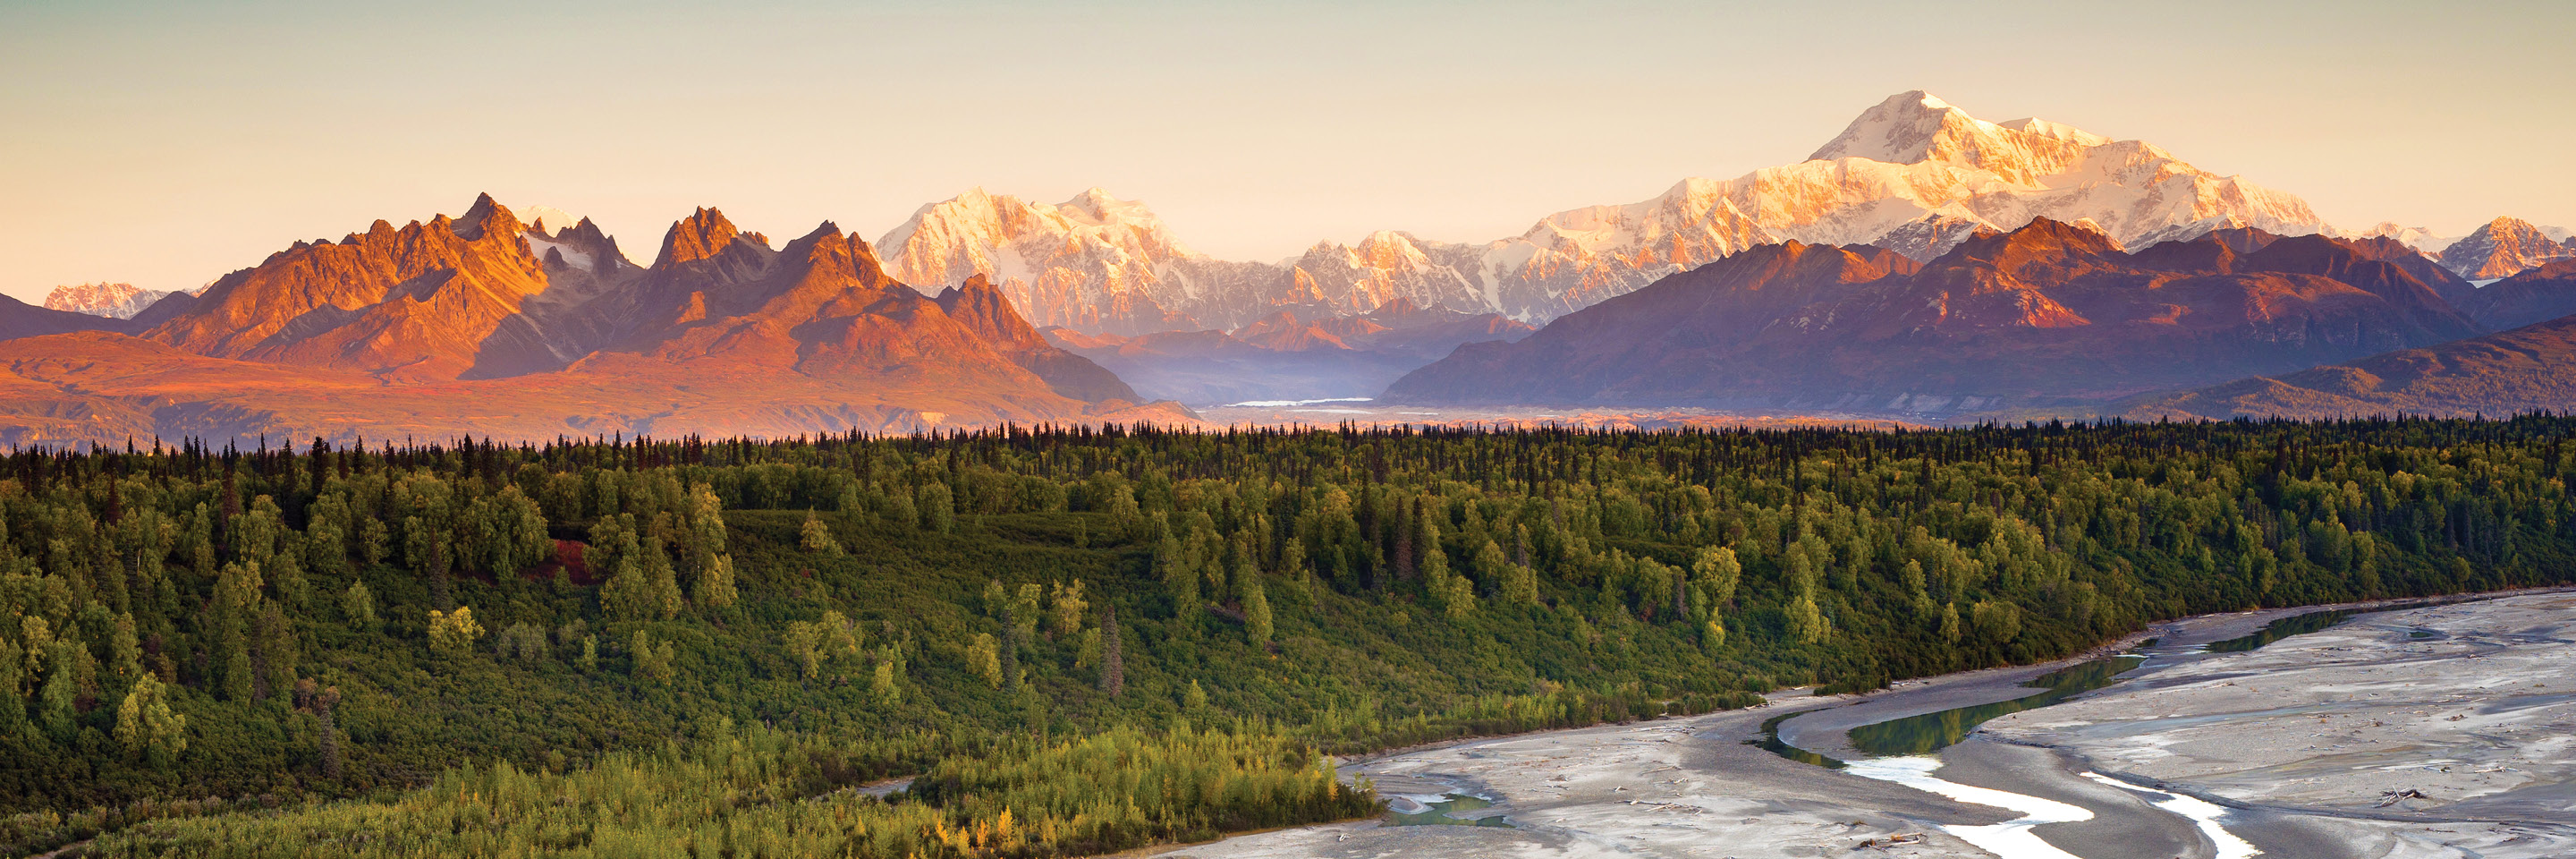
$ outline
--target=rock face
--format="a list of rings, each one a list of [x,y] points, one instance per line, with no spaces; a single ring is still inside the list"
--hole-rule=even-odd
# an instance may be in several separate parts
[[[1788,243],[1756,248],[1563,317],[1518,343],[1473,344],[1390,385],[1385,399],[1420,403],[1639,404],[1818,409],[1870,413],[1943,413],[2024,404],[2107,401],[2120,396],[2297,369],[2383,351],[2443,343],[2482,331],[2444,297],[2467,287],[2395,243],[2355,243],[2318,236],[2281,237],[2257,230],[2224,230],[2131,253],[2101,231],[2040,218],[2010,233],[1983,232],[1923,265],[1885,248]]]
[[[888,275],[868,243],[827,223],[777,249],[706,208],[672,224],[651,267],[637,267],[588,219],[554,231],[526,225],[486,195],[461,218],[374,227],[336,242],[303,243],[219,280],[200,297],[173,296],[131,321],[0,304],[0,335],[16,337],[0,390],[29,406],[0,413],[0,441],[122,440],[122,433],[349,436],[395,430],[431,437],[458,432],[518,438],[615,432],[775,435],[1093,418],[1190,421],[1186,409],[1134,405],[1135,394],[1113,374],[1046,342],[986,282],[972,281],[936,300]]]
[[[1052,208],[976,191],[926,208],[881,240],[896,276],[914,283],[955,283],[970,274],[986,274],[1033,322],[1087,332],[1128,334],[1177,329],[1236,329],[1288,307],[1355,316],[1398,299],[1539,323],[1699,265],[1767,243],[1878,244],[1921,261],[1939,256],[1979,229],[2011,230],[2039,218],[2090,223],[2124,246],[2142,246],[2235,226],[2299,235],[2328,229],[2299,198],[2193,167],[2150,143],[2115,140],[2039,119],[1987,123],[1920,91],[1898,94],[1865,112],[1803,163],[1761,169],[1732,180],[1686,179],[1652,200],[1569,210],[1547,216],[1520,235],[1482,243],[1442,243],[1395,231],[1374,232],[1352,247],[1326,241],[1283,263],[1226,263],[1188,251],[1141,205],[1094,191]]]
[[[2505,278],[2558,259],[2576,257],[2576,249],[2553,239],[2540,228],[2516,218],[2500,217],[2446,247],[2439,253],[2442,265],[2464,278],[2475,280]]]
[[[128,283],[110,283],[103,282],[55,287],[45,299],[42,306],[49,309],[119,319],[131,319],[153,304],[174,293],[170,291],[140,289]]]

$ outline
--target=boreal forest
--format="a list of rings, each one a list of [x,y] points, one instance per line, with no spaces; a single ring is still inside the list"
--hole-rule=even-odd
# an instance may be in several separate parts
[[[2503,421],[2417,420],[1998,426],[1908,432],[1373,429],[1180,432],[1131,425],[779,440],[595,439],[544,444],[164,446],[13,452],[0,465],[0,849],[23,854],[72,845],[92,856],[1072,856],[1376,813],[1371,787],[1335,778],[1335,756],[1438,740],[1749,706],[1783,687],[1865,692],[1901,678],[2063,657],[2181,614],[2565,583],[2576,556],[2569,418],[2533,416]]]

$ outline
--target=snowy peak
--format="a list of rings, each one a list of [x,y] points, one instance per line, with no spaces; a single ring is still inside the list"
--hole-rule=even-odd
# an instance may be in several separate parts
[[[1569,209],[1539,219],[1520,235],[1479,243],[1435,241],[1391,229],[1371,233],[1351,246],[1324,240],[1284,263],[1218,261],[1186,250],[1145,206],[1093,188],[1052,207],[976,190],[923,208],[877,243],[892,272],[925,291],[983,274],[1034,324],[1093,333],[1144,334],[1170,330],[1236,330],[1289,307],[1361,315],[1395,299],[1541,322],[1747,249],[1787,241],[1833,246],[1876,244],[1921,262],[1938,257],[1980,230],[2011,231],[2043,218],[2106,236],[2114,246],[2141,248],[2237,227],[2297,236],[2329,229],[2300,198],[2201,170],[2148,143],[2115,139],[2035,117],[1993,124],[1920,90],[1897,94],[1866,110],[1807,161],[1756,170],[1733,179],[1688,178],[1649,200]]]
[[[2438,257],[2441,250],[2458,241],[2457,237],[2440,236],[2423,227],[2404,226],[2391,221],[2384,221],[2352,237],[2362,239],[2387,238],[2398,242],[2426,255]]]
[[[173,292],[140,289],[131,284],[99,282],[55,287],[42,302],[42,306],[49,309],[117,319],[129,319]]]
[[[2541,228],[2516,218],[2499,217],[2442,250],[2441,264],[2465,279],[2480,280],[2510,277],[2525,270],[2536,268],[2553,260],[2576,256],[2576,250],[2554,240]]]
[[[1889,163],[1915,163],[1929,159],[1942,137],[1958,135],[1963,127],[1976,122],[1964,112],[1920,89],[1893,95],[1855,118],[1841,133],[1809,156],[1808,160],[1839,160],[1845,158],[1861,158]]]
[[[876,245],[891,274],[927,293],[981,274],[1003,293],[1032,324],[1139,334],[1206,325],[1171,310],[1210,295],[1250,302],[1264,292],[1257,285],[1237,280],[1277,276],[1277,271],[1259,265],[1210,261],[1182,246],[1144,202],[1120,199],[1099,188],[1089,189],[1058,205],[1041,204],[976,188],[948,200],[923,206],[908,221],[885,234]]]
[[[1942,163],[1989,171],[2017,184],[2034,185],[2083,161],[2089,150],[2114,144],[2110,138],[2032,117],[2003,124],[1982,121],[1928,93],[1918,90],[1892,96],[1855,119],[1842,133],[1810,156],[1810,161],[1833,161],[1856,158],[1892,164]]]

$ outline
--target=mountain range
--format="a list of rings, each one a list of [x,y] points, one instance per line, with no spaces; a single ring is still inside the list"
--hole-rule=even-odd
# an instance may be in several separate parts
[[[1326,308],[1283,309],[1233,331],[1178,331],[1143,335],[1089,334],[1058,326],[1044,332],[1052,343],[1113,370],[1146,397],[1209,406],[1252,401],[1284,401],[1370,398],[1407,372],[1446,355],[1465,343],[1517,340],[1535,331],[1537,327],[1492,313],[1471,314],[1442,308],[1423,308],[1400,297],[1367,314],[1332,316]]]
[[[1032,321],[1091,333],[1144,334],[1177,329],[1235,329],[1285,306],[1321,306],[1343,315],[1365,313],[1394,300],[1540,323],[1692,267],[1766,243],[1881,244],[1920,260],[1936,256],[1978,229],[2011,229],[2039,217],[2090,222],[2122,242],[2137,244],[2240,226],[2293,235],[2331,229],[2295,196],[2194,167],[2153,144],[2112,139],[2037,118],[1988,123],[1919,90],[1895,95],[1865,112],[1802,163],[1760,169],[1731,180],[1685,179],[1657,197],[1633,203],[1584,207],[1547,215],[1521,234],[1481,243],[1444,243],[1393,230],[1371,233],[1352,246],[1322,241],[1295,258],[1274,262],[1225,262],[1191,251],[1141,203],[1118,200],[1097,189],[1053,207],[977,190],[924,208],[879,240],[895,276],[917,283],[951,283],[977,273],[992,279]]]
[[[1724,180],[1687,179],[1648,201],[1559,211],[1512,238],[1454,244],[1386,230],[1275,262],[1223,261],[1190,250],[1145,206],[1095,189],[1053,206],[977,191],[927,206],[871,244],[829,222],[781,244],[703,207],[673,222],[644,266],[591,221],[539,206],[531,223],[484,195],[463,213],[296,243],[195,292],[153,294],[120,283],[58,288],[42,308],[0,297],[0,444],[171,436],[478,434],[523,438],[614,433],[782,435],[1062,420],[1192,421],[1188,404],[1369,397],[1400,403],[1703,406],[1944,417],[2008,409],[2086,409],[2243,400],[2192,392],[2258,378],[2298,387],[2304,371],[2490,337],[2576,312],[2576,246],[2563,230],[2501,217],[2456,240],[2388,222],[2356,234],[2325,224],[2298,197],[2199,169],[2158,147],[2033,118],[1989,123],[1918,90],[1872,106],[1803,161]],[[2349,384],[2326,403],[2374,402]]]
[[[394,227],[384,220],[342,239],[299,242],[194,294],[173,294],[128,320],[27,307],[0,307],[10,341],[0,379],[0,442],[112,441],[153,436],[332,438],[470,434],[522,438],[620,433],[783,435],[1064,420],[1190,420],[1178,405],[1140,405],[1114,374],[1046,343],[989,285],[970,281],[933,298],[888,276],[868,243],[827,223],[779,247],[704,207],[670,226],[652,266],[636,266],[588,220],[552,231],[520,221],[486,195],[461,215]]]
[[[2283,237],[2250,228],[2224,229],[2131,252],[2097,229],[2042,218],[2011,232],[1984,231],[1923,264],[1883,248],[1782,243],[1738,254],[1561,318],[1522,341],[1471,345],[1392,384],[1383,399],[1403,403],[1691,404],[1718,407],[1944,415],[1990,409],[2107,402],[2124,396],[2297,370],[2387,351],[2431,346],[2478,335],[2541,310],[2482,302],[2488,295],[2391,238],[2353,240],[2314,235]]]

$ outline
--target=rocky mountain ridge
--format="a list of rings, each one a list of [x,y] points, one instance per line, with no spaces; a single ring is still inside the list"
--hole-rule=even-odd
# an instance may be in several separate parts
[[[0,308],[0,334],[16,337],[0,384],[16,405],[0,411],[0,442],[119,439],[119,433],[247,435],[293,429],[341,439],[403,416],[412,431],[538,437],[611,431],[771,435],[1094,418],[1107,414],[1186,423],[1186,409],[1137,405],[1134,393],[1108,371],[1048,344],[984,283],[967,283],[939,301],[888,275],[867,242],[827,222],[776,250],[707,207],[673,223],[652,266],[636,266],[589,220],[555,230],[525,224],[486,194],[460,216],[394,226],[383,220],[338,241],[301,242],[217,281],[198,297],[173,297],[131,321],[17,306]],[[337,423],[314,418],[356,406]]]
[[[2469,280],[2489,280],[2510,277],[2559,259],[2576,258],[2576,244],[2576,240],[2562,236],[2554,238],[2544,229],[2517,218],[2499,217],[2461,238],[2444,246],[2436,255],[2444,267]]]

